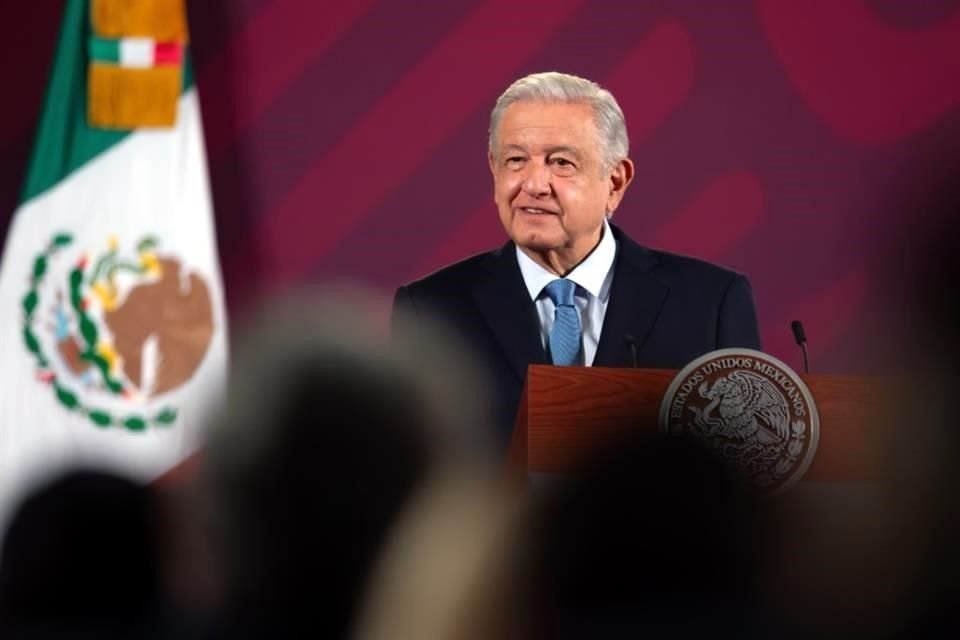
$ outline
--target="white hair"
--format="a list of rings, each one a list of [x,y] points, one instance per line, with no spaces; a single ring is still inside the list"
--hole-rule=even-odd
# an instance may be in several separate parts
[[[629,151],[629,142],[624,115],[614,96],[595,82],[573,75],[557,72],[543,72],[529,75],[519,79],[510,85],[498,99],[491,113],[489,133],[489,151],[493,151],[496,147],[500,123],[507,108],[514,103],[523,102],[586,104],[592,108],[596,127],[599,133],[603,172],[609,171],[618,163],[627,158]]]

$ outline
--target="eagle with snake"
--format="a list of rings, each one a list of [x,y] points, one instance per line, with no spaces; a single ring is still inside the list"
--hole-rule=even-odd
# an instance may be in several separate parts
[[[702,410],[697,407],[689,407],[696,414],[695,423],[705,436],[717,436],[738,440],[747,440],[755,437],[762,445],[786,441],[790,435],[789,406],[783,394],[770,380],[748,371],[738,370],[718,379],[711,384],[704,382],[698,389],[699,396],[710,401]]]

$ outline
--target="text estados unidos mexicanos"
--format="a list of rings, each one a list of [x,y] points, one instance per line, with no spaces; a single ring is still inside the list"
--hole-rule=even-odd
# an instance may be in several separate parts
[[[736,358],[730,357],[709,362],[695,372],[681,385],[671,405],[670,418],[681,418],[683,407],[689,394],[705,380],[707,376],[719,371],[727,369],[755,370],[772,380],[781,387],[792,405],[793,411],[798,419],[806,416],[804,400],[801,392],[787,375],[765,362],[751,358]]]

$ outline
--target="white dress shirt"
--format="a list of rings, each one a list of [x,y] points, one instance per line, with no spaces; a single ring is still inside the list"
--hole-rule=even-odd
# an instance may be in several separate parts
[[[605,220],[600,243],[589,256],[565,277],[576,284],[575,303],[580,315],[583,336],[582,348],[585,365],[592,366],[595,357],[609,300],[617,246],[609,225]],[[527,290],[537,309],[540,323],[542,345],[546,350],[549,336],[554,323],[555,305],[544,290],[545,285],[559,277],[535,262],[517,246],[517,259]]]

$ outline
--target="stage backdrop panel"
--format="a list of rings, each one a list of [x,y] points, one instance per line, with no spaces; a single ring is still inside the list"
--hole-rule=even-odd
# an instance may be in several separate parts
[[[788,324],[794,318],[806,322],[814,368],[826,372],[875,372],[894,359],[880,337],[903,304],[891,279],[891,247],[909,250],[924,228],[929,190],[954,169],[960,129],[960,1],[839,0],[817,3],[765,0],[606,2],[578,0],[515,3],[510,0],[302,2],[298,0],[208,0],[190,3],[194,59],[202,99],[222,265],[230,309],[243,310],[265,292],[335,278],[356,279],[384,290],[502,242],[485,156],[488,113],[499,92],[518,75],[541,70],[562,70],[596,79],[617,94],[626,113],[638,175],[615,220],[640,242],[709,259],[746,272],[754,282],[766,350],[799,367]],[[0,228],[12,213],[32,138],[63,2],[5,3],[3,49],[6,74],[0,133],[4,151],[0,173]]]

